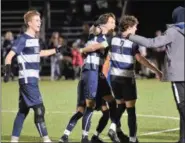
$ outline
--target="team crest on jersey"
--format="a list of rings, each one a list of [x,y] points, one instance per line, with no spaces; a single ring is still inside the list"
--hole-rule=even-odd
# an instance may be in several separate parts
[[[38,47],[39,45],[39,40],[37,39],[27,39],[26,42],[25,46],[28,47]]]

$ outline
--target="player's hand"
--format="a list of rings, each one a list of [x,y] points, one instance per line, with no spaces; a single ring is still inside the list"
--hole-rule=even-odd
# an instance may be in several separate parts
[[[4,81],[5,83],[9,81],[9,79],[11,72],[11,66],[12,65],[9,64],[5,65],[4,74]]]
[[[159,72],[156,72],[156,78],[160,80],[162,80],[163,74],[161,71],[157,71]]]

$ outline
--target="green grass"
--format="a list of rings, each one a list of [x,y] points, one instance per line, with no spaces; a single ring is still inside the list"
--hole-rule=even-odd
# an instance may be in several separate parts
[[[167,132],[148,135],[143,135],[143,134],[171,129],[178,128],[179,120],[174,118],[172,120],[166,117],[174,117],[178,118],[178,114],[176,108],[173,97],[170,83],[162,83],[156,80],[137,80],[138,90],[137,112],[138,116],[138,134],[140,142],[173,142],[178,141],[179,131],[173,131]],[[52,140],[57,141],[63,132],[67,124],[69,119],[74,111],[75,111],[77,98],[76,100],[77,81],[58,81],[54,82],[46,81],[40,81],[40,88],[43,98],[47,113],[45,117],[46,117],[46,122],[49,134]],[[6,84],[2,83],[2,135],[2,142],[10,141],[10,139],[13,123],[16,113],[18,109],[18,90],[19,88],[17,82],[10,82]],[[20,141],[33,141],[37,142],[40,141],[39,136],[34,124],[33,117],[33,111],[28,116],[24,124],[24,127],[22,131]],[[82,132],[81,129],[81,120],[80,120],[71,135],[70,138],[71,141],[80,141]],[[96,126],[101,115],[101,112],[96,112],[93,116],[92,123],[92,127],[90,131],[90,137],[95,130]],[[122,119],[122,127],[128,135],[127,116],[125,115]],[[107,127],[104,131],[101,136],[105,141],[110,141],[106,134],[107,134],[108,129],[110,122]],[[146,116],[151,115],[153,116]]]

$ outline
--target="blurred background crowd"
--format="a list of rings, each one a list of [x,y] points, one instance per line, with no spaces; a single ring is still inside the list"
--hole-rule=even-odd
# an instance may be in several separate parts
[[[87,40],[89,32],[89,29],[95,19],[102,13],[111,12],[115,14],[118,20],[121,16],[124,5],[124,1],[120,0],[25,0],[20,1],[6,0],[2,0],[2,22],[1,53],[1,68],[3,68],[5,58],[7,54],[10,50],[14,41],[18,36],[24,32],[25,28],[23,21],[23,14],[29,9],[35,9],[42,13],[42,29],[40,35],[39,34],[41,47],[43,49],[48,49],[56,47],[60,47],[62,45],[67,45],[61,49],[61,53],[53,56],[41,59],[41,75],[50,76],[50,80],[59,80],[64,77],[64,79],[73,79],[79,78],[81,68],[83,64],[83,58],[78,51],[78,49],[84,47],[85,43]],[[165,29],[165,23],[169,22],[170,24],[171,15],[168,20],[164,19],[159,26],[147,27],[148,29],[146,33],[146,23],[145,28],[141,27],[145,24],[144,23],[136,11],[131,10],[128,6],[129,14],[133,14],[137,13],[136,15],[141,22],[140,23],[142,26],[139,25],[138,29],[138,33],[153,37],[162,34]],[[163,66],[164,55],[165,47],[160,48],[156,50],[152,49],[147,49],[141,46],[140,49],[141,54],[143,55],[153,63],[157,65],[160,70],[162,70]],[[143,67],[136,63],[136,74],[138,78],[142,77],[153,78],[156,76],[148,69]],[[12,64],[12,81],[16,75],[17,77],[17,69],[18,67],[17,62],[15,57]],[[174,4],[169,9],[170,11],[178,4]],[[157,10],[157,4],[154,4],[153,9]],[[147,8],[152,10],[150,6]],[[17,7],[14,7],[15,3]],[[2,72],[3,75],[3,69]]]

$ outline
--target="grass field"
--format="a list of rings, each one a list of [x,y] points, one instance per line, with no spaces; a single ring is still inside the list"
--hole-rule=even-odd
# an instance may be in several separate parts
[[[179,133],[178,128],[179,121],[177,112],[176,108],[171,91],[171,87],[170,83],[161,83],[156,80],[137,80],[138,90],[137,114],[138,118],[138,135],[140,142],[174,142],[178,140]],[[57,141],[63,132],[67,124],[70,117],[75,110],[76,104],[76,93],[77,81],[57,81],[51,82],[46,80],[40,82],[40,88],[43,98],[47,112],[46,116],[46,122],[49,134],[52,140]],[[6,84],[2,83],[2,118],[1,122],[2,126],[2,142],[6,142],[10,141],[10,137],[12,129],[13,123],[18,107],[18,86],[17,82],[10,82]],[[28,116],[24,124],[24,127],[22,131],[20,141],[33,141],[37,142],[41,140],[40,139],[34,124],[33,117],[33,111]],[[70,141],[77,142],[81,140],[81,120],[80,120],[74,130],[70,137]],[[95,130],[98,121],[101,115],[101,112],[95,112],[93,116],[92,123],[92,127],[90,133],[90,137]],[[127,117],[125,113],[122,119],[122,127],[128,135]],[[110,141],[107,135],[109,124],[100,137],[105,141]]]

